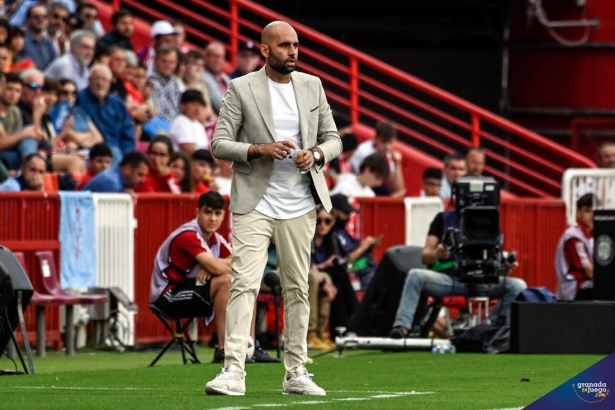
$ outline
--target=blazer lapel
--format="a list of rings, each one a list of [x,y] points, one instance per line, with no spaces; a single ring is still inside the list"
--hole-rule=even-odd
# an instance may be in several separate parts
[[[263,67],[259,72],[255,80],[250,83],[250,87],[258,109],[265,123],[273,141],[276,141],[275,134],[275,128],[273,119],[271,98],[269,90],[269,86],[267,81],[267,77],[265,73],[265,68]]]
[[[303,148],[311,148],[308,141],[309,115],[310,108],[309,105],[309,83],[301,81],[298,76],[292,73],[291,78],[297,102],[300,122],[300,126]]]

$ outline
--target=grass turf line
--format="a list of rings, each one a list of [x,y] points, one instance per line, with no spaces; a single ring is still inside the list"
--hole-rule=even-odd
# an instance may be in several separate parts
[[[36,376],[0,376],[0,408],[37,409],[216,409],[228,407],[242,407],[258,409],[267,404],[285,405],[289,408],[340,409],[489,409],[521,407],[530,403],[603,358],[595,355],[498,355],[472,354],[438,355],[422,352],[348,351],[342,359],[333,354],[318,358],[307,370],[315,374],[314,381],[327,390],[327,397],[282,396],[281,386],[284,370],[282,364],[247,364],[247,396],[241,397],[206,396],[203,391],[204,384],[220,371],[221,365],[208,363],[214,354],[211,349],[199,348],[198,353],[203,365],[181,365],[180,353],[168,352],[154,368],[147,367],[156,353],[81,353],[73,357],[67,357],[60,353],[53,353],[42,359],[35,358]],[[12,368],[12,363],[4,356],[0,361],[0,369]],[[434,393],[421,395],[397,395],[413,391]],[[521,378],[529,378],[531,382],[521,382]]]

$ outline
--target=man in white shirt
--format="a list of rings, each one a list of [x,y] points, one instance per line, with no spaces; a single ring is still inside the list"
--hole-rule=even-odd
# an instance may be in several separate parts
[[[345,173],[339,176],[336,186],[332,189],[331,194],[342,194],[351,197],[374,197],[375,194],[372,188],[379,186],[389,177],[390,169],[386,157],[378,153],[374,153],[364,159],[359,168],[359,174]]]
[[[197,90],[186,90],[181,94],[180,103],[181,114],[174,119],[171,125],[170,134],[170,138],[173,143],[174,149],[183,151],[190,156],[198,149],[209,149],[209,142],[206,136],[203,124],[198,120],[201,110],[205,105],[203,94]]]
[[[63,55],[53,61],[47,68],[44,73],[46,77],[58,80],[65,78],[69,79],[75,82],[79,91],[87,87],[89,83],[89,66],[94,56],[96,41],[96,37],[92,32],[84,30],[76,30],[71,35],[69,40],[70,44],[70,52]]]

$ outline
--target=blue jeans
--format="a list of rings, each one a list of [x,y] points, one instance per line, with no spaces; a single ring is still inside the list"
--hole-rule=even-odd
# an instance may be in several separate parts
[[[15,170],[19,169],[23,157],[36,152],[38,148],[38,141],[33,138],[26,138],[19,142],[18,144],[11,148],[5,149],[0,151],[0,159],[6,164],[8,169]]]
[[[422,293],[429,296],[436,297],[466,295],[466,284],[459,282],[458,278],[434,271],[425,269],[411,269],[407,275],[404,286],[401,299],[393,326],[402,326],[407,329],[411,330],[418,302]],[[498,323],[501,318],[506,318],[509,311],[510,305],[521,291],[527,288],[526,282],[521,279],[508,277],[499,277],[499,283],[491,285],[489,298],[500,298],[499,302],[491,312],[489,317],[492,324]]]

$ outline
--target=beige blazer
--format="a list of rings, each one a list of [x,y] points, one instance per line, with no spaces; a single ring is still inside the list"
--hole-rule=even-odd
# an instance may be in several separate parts
[[[224,97],[212,143],[213,154],[216,158],[233,161],[234,176],[232,181],[230,210],[234,213],[245,214],[251,212],[262,198],[267,187],[273,170],[273,159],[261,157],[248,162],[247,157],[250,145],[256,143],[271,143],[276,142],[271,100],[265,67],[260,70],[232,80]],[[304,73],[292,72],[291,79],[297,101],[303,147],[308,149],[316,146],[318,141],[326,163],[337,157],[342,151],[341,140],[336,128],[320,79]],[[321,203],[330,212],[331,206],[329,194],[321,164],[310,169],[313,185],[312,192],[317,203]]]

